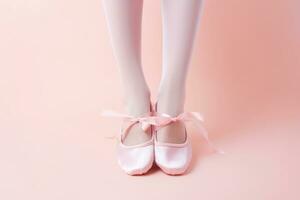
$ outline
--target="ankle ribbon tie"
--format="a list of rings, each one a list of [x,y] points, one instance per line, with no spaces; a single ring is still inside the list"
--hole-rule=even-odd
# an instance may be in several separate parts
[[[140,124],[141,122],[141,128],[146,132],[151,125],[158,125],[156,121],[154,116],[152,116],[152,112],[147,113],[140,117],[136,117],[129,115],[112,111],[108,110],[110,111],[104,111],[100,114],[103,116],[108,117],[115,117],[123,119],[125,122],[129,122],[129,123],[124,130],[123,128],[120,129],[124,131],[120,131],[120,133],[122,137],[126,137],[128,131],[130,127],[139,122]]]
[[[140,117],[136,117],[129,115],[112,111],[108,110],[110,111],[103,111],[100,115],[107,117],[115,117],[123,119],[125,122],[129,122],[125,129],[121,128],[121,130],[124,130],[119,132],[120,136],[125,138],[127,134],[129,129],[135,124],[139,122],[141,125],[142,129],[146,132],[151,125],[153,125],[155,130],[156,131],[165,126],[173,122],[180,121],[194,121],[197,126],[200,130],[199,132],[206,141],[212,148],[212,149],[218,153],[223,154],[224,154],[224,151],[220,150],[213,145],[208,136],[208,133],[203,124],[204,120],[203,116],[198,112],[184,112],[174,117],[172,117],[169,115],[165,113],[156,113],[158,114],[154,116],[153,117],[152,112],[147,113]],[[112,137],[107,137],[110,138],[114,138]]]

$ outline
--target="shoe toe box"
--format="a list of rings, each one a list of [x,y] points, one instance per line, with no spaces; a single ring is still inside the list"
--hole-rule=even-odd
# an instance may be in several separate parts
[[[153,163],[154,157],[154,153],[153,145],[146,145],[148,146],[139,147],[133,148],[135,147],[128,148],[130,147],[119,146],[118,151],[118,163],[120,166],[127,174],[132,175],[137,175],[146,173],[151,167]]]
[[[172,175],[183,174],[187,169],[190,163],[192,155],[191,156],[192,152],[191,145],[187,144],[183,146],[177,146],[177,147],[173,145],[172,146],[164,145],[156,145],[155,150],[155,160],[157,165],[166,173]]]

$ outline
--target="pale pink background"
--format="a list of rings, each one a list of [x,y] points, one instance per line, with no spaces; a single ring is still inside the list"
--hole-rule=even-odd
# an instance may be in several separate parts
[[[300,68],[300,1],[296,0],[207,0],[204,5],[200,28],[197,35],[188,81],[186,110],[202,112],[205,118],[205,124],[214,143],[228,153],[223,156],[209,154],[207,147],[192,125],[188,126],[193,142],[195,156],[189,174],[178,177],[170,177],[155,168],[147,176],[133,177],[125,175],[119,168],[116,162],[114,141],[103,138],[118,131],[119,120],[103,119],[99,115],[102,109],[111,109],[123,111],[121,103],[121,87],[108,37],[100,0],[83,1],[79,0],[26,0],[0,0],[0,200],[45,200],[148,199],[157,199],[266,200],[299,199],[300,157]],[[143,49],[144,69],[155,99],[160,76],[161,48],[160,6],[158,1],[145,1],[143,35]]]

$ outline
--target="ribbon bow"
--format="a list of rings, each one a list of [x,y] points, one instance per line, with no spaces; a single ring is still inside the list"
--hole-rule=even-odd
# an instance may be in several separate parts
[[[157,125],[154,115],[153,117],[151,112],[144,114],[144,116],[140,117],[136,117],[129,115],[112,111],[104,111],[100,114],[103,116],[110,117],[115,117],[122,118],[125,122],[129,122],[129,123],[124,130],[122,126],[121,128],[120,135],[125,138],[127,134],[130,127],[139,122],[140,124],[141,122],[141,128],[146,132],[151,125]]]

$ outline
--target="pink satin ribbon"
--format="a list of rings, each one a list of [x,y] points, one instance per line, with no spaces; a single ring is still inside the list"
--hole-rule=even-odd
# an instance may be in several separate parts
[[[121,118],[125,121],[128,121],[129,123],[127,126],[120,134],[121,137],[126,137],[127,134],[130,127],[136,123],[140,122],[142,126],[142,129],[146,132],[151,125],[154,125],[154,127],[156,131],[165,126],[173,122],[180,121],[192,121],[196,122],[197,127],[200,129],[199,133],[201,134],[206,141],[217,153],[224,154],[224,151],[221,150],[215,147],[210,140],[208,136],[208,133],[203,124],[204,120],[203,116],[198,112],[184,112],[174,117],[172,117],[169,115],[164,113],[158,114],[158,112],[156,116],[152,116],[152,112],[150,112],[141,117],[136,117],[129,115],[120,113],[113,111],[103,111],[101,115],[103,116],[110,117],[116,117]]]
[[[128,132],[128,129],[135,124],[139,122],[141,125],[142,129],[146,132],[151,125],[158,125],[156,122],[154,115],[153,117],[151,112],[144,114],[144,116],[140,117],[136,117],[129,115],[112,111],[104,111],[100,114],[103,116],[110,117],[116,117],[120,118],[124,120],[124,122],[129,122],[129,123],[124,130],[122,127],[121,131],[122,130],[119,134],[121,134],[120,136],[125,138]]]

